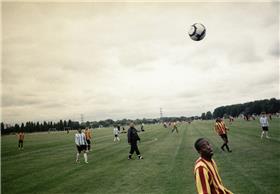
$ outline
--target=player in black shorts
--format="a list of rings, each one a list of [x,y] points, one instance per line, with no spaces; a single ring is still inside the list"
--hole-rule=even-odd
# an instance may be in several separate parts
[[[87,147],[87,143],[85,135],[80,128],[78,131],[79,132],[75,134],[75,142],[77,149],[76,162],[79,163],[79,156],[82,151],[84,154],[85,163],[88,163],[87,156],[87,151],[86,153]]]

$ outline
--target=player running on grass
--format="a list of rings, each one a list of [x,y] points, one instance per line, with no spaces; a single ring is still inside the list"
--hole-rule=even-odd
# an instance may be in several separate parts
[[[178,132],[178,130],[176,122],[173,122],[172,125],[172,134],[175,130],[177,134]]]
[[[120,131],[119,131],[117,126],[115,126],[113,130],[114,138],[114,143],[116,141],[120,141],[119,135]]]
[[[78,128],[78,133],[75,134],[75,142],[77,149],[76,159],[76,163],[79,163],[79,156],[81,152],[83,152],[84,158],[85,163],[88,163],[87,150],[86,152],[87,148],[87,143],[85,135],[80,128],[79,130]]]
[[[232,152],[232,149],[231,151],[228,145],[228,141],[227,132],[229,129],[229,127],[228,129],[222,119],[218,117],[216,120],[215,127],[216,128],[214,128],[217,134],[223,139],[224,143],[221,147],[222,150],[225,151],[224,148],[225,146],[228,152]]]
[[[87,126],[85,130],[85,134],[87,145],[87,151],[91,151],[91,140],[92,136],[91,132]]]
[[[24,133],[25,132],[21,131],[18,133],[18,147],[19,151],[21,149],[23,149],[24,134]]]
[[[137,145],[137,141],[140,141],[140,137],[138,136],[137,131],[134,125],[134,123],[130,123],[130,128],[129,128],[127,133],[128,141],[128,142],[130,145],[131,146],[128,158],[128,160],[131,160],[132,158],[132,154],[133,156],[134,151],[136,151],[136,155],[137,153],[139,159],[143,159],[143,157],[141,155]]]
[[[268,119],[265,112],[262,112],[261,115],[260,119],[258,120],[260,120],[260,124],[262,128],[261,139],[262,139],[264,135],[265,133],[266,138],[270,138],[268,135],[268,128],[269,126]]]

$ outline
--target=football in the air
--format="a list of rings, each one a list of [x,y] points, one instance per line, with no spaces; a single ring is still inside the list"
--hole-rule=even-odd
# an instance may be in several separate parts
[[[193,23],[195,24],[191,25],[189,30],[188,33],[191,39],[195,41],[199,41],[203,39],[205,37],[206,33],[206,29],[204,25],[200,23]]]

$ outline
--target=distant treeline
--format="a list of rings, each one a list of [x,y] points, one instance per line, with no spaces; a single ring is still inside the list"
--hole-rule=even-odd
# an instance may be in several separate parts
[[[137,125],[139,125],[143,123],[146,124],[153,124],[161,122],[187,121],[188,121],[192,119],[193,121],[194,117],[186,118],[188,117],[162,117],[164,118],[152,119],[145,119],[147,118],[131,120],[132,119],[124,119],[115,121],[111,119],[109,119],[98,121],[91,121],[93,122],[88,121],[83,123],[76,121],[67,120],[69,121],[63,120],[58,121],[60,122],[48,122],[44,121],[43,123],[37,122],[28,122],[19,124],[11,125],[5,125],[2,121],[1,124],[1,134],[5,134],[16,133],[20,131],[28,132],[32,132],[55,131],[59,131],[76,130],[76,129],[89,127],[92,128],[111,127],[116,126],[118,125],[122,127],[126,127],[128,125],[132,122],[133,122]],[[200,117],[195,117],[198,118]]]
[[[280,100],[273,98],[269,100],[262,100],[240,104],[231,105],[219,107],[214,110],[213,114],[209,111],[204,113],[200,116],[184,117],[185,116],[177,117],[166,117],[154,119],[145,119],[147,118],[133,120],[129,119],[124,119],[115,121],[111,119],[109,119],[98,121],[89,121],[82,123],[77,121],[65,120],[61,120],[58,122],[29,122],[18,124],[12,125],[8,125],[1,122],[1,134],[17,133],[21,130],[25,132],[55,131],[74,130],[80,128],[91,127],[89,128],[111,127],[115,125],[123,126],[127,126],[130,122],[134,122],[137,126],[142,123],[147,124],[153,124],[157,123],[162,122],[189,121],[197,119],[207,120],[219,117],[224,117],[231,116],[236,117],[240,115],[259,115],[263,111],[273,114],[280,111]]]
[[[226,106],[222,106],[215,109],[213,113],[213,117],[215,118],[219,117],[223,117],[226,115],[236,117],[240,115],[260,115],[261,112],[271,113],[272,114],[276,113],[280,111],[280,100],[274,99],[276,98],[271,98],[269,101],[268,99],[255,101],[242,104],[238,104]]]

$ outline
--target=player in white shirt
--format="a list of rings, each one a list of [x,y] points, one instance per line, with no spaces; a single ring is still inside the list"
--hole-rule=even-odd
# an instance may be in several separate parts
[[[267,119],[266,114],[267,113],[263,112],[261,114],[260,120],[260,124],[262,128],[261,139],[262,139],[265,133],[266,138],[270,138],[268,135],[268,126],[269,128],[268,117]]]
[[[83,151],[83,152],[85,163],[88,163],[87,152],[86,153],[87,147],[87,143],[86,138],[84,132],[83,133],[81,129],[78,129],[78,133],[75,134],[75,142],[77,149],[76,162],[79,163],[79,156],[82,151]]]
[[[119,135],[119,131],[117,127],[114,127],[113,131],[114,137],[114,143],[117,139],[117,141],[120,141]]]

